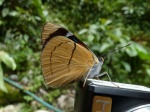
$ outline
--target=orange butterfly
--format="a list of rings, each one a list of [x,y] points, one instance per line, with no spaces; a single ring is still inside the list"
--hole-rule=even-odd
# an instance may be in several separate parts
[[[64,86],[74,82],[76,82],[83,79],[92,78],[99,75],[100,70],[104,60],[103,58],[98,59],[92,51],[88,49],[88,47],[74,35],[70,32],[64,28],[59,26],[52,23],[48,23],[44,25],[41,37],[42,39],[42,47],[41,60],[41,64],[42,70],[46,84],[50,86],[51,87],[55,87]]]

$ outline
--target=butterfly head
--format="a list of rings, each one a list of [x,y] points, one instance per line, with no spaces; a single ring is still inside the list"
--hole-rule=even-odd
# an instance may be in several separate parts
[[[100,64],[102,65],[106,57],[99,57],[98,59]]]

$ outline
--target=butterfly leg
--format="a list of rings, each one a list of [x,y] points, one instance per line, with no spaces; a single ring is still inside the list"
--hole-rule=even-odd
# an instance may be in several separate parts
[[[104,72],[100,74],[97,74],[95,77],[99,79],[99,77],[104,76],[102,75],[107,75],[110,81],[111,81],[111,79],[108,73],[106,72]]]
[[[83,87],[85,87],[86,80],[87,80],[90,73],[89,71],[88,73],[84,80]]]
[[[102,75],[107,75],[111,83],[117,87],[119,87],[119,86],[112,82],[112,81],[108,73],[107,72],[103,72],[103,73],[96,75],[95,77],[99,79],[99,77],[104,76]]]

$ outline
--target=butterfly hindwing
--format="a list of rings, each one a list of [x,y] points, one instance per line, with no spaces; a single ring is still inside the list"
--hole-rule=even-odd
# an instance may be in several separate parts
[[[63,34],[65,33],[59,33],[59,35],[56,35],[56,32],[61,28],[57,26],[50,23],[49,23],[45,25],[42,32],[42,39],[43,47],[41,55],[41,62],[42,70],[44,77],[45,81],[48,85],[52,87],[63,86],[77,81],[81,79],[87,74],[90,69],[94,65],[95,61],[95,56],[94,58],[93,53],[86,48],[85,45],[79,44],[82,43],[80,40],[75,37],[74,38],[75,40],[70,39],[68,35],[68,37]],[[74,35],[70,35],[71,38],[73,38],[73,36]],[[58,32],[62,32],[64,31],[60,31]]]

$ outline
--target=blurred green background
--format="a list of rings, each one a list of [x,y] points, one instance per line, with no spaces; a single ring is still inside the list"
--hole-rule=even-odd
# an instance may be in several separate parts
[[[10,104],[17,105],[21,105],[20,112],[31,112],[35,111],[39,109],[46,109],[45,107],[34,101],[31,97],[24,94],[18,90],[8,85],[3,83],[3,76],[7,77],[22,85],[26,88],[53,105],[66,111],[71,112],[74,108],[69,109],[58,105],[58,99],[63,95],[74,96],[74,92],[75,86],[73,85],[68,87],[60,88],[48,88],[44,83],[41,71],[40,61],[41,45],[41,37],[40,37],[42,28],[45,23],[48,22],[56,23],[68,29],[78,37],[98,56],[103,54],[111,49],[116,48],[132,43],[130,46],[119,51],[109,54],[103,66],[102,71],[108,71],[109,67],[109,73],[113,81],[125,83],[139,84],[140,85],[150,86],[150,0],[78,0],[33,0],[29,1],[23,0],[0,0],[0,72],[0,107],[4,107]],[[108,80],[107,76],[101,78],[104,80]]]

